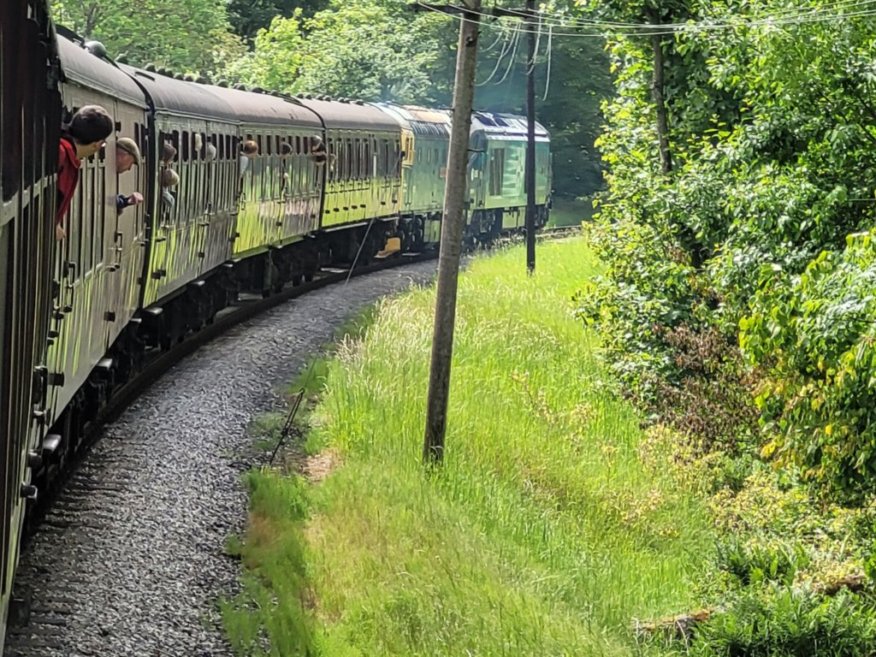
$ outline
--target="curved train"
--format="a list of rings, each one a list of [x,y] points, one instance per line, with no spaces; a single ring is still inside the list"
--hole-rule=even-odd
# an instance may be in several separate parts
[[[0,615],[5,625],[27,504],[58,475],[115,389],[135,375],[151,350],[165,349],[206,324],[241,291],[269,294],[312,277],[322,265],[370,260],[382,249],[409,251],[435,247],[439,238],[450,127],[449,111],[230,88],[113,62],[97,44],[82,45],[72,33],[56,34],[44,0],[0,3],[0,175],[0,434],[3,442],[2,535],[0,539]],[[476,244],[523,225],[526,124],[520,117],[475,112],[472,126],[466,239]],[[82,163],[79,186],[66,219],[67,240],[55,242],[53,228],[56,191],[57,145],[63,118],[86,104],[104,105],[115,121],[115,131],[100,154]],[[550,140],[540,125],[536,134],[538,226],[547,220],[551,182]],[[116,139],[134,138],[142,155],[141,165],[121,175],[115,170]],[[145,202],[117,212],[115,199],[141,191]],[[162,186],[166,168],[179,177],[175,187]],[[254,141],[258,152],[242,158],[242,143]]]

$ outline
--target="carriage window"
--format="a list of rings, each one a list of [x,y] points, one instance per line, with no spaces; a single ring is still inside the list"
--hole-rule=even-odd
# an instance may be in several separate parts
[[[77,221],[75,228],[71,225],[68,229],[75,229],[79,234],[79,238],[76,259],[76,277],[81,279],[91,268],[91,236],[92,228],[91,223],[93,214],[89,206],[90,196],[92,196],[91,184],[92,180],[92,169],[87,163],[82,169],[81,177],[78,190],[78,201]]]
[[[385,141],[386,163],[386,168],[385,175],[390,176],[392,172],[392,164],[393,160],[392,149],[391,141],[387,140]]]
[[[70,280],[77,280],[82,276],[83,256],[80,249],[84,239],[85,224],[83,217],[85,186],[81,180],[71,203],[65,222],[68,238],[68,261],[73,267],[68,271]]]
[[[101,163],[95,173],[97,177],[95,185],[97,189],[95,195],[95,199],[94,204],[96,215],[95,225],[96,233],[94,241],[95,255],[95,262],[99,263],[103,261],[105,256],[105,241],[107,200],[107,183],[106,178],[107,172],[105,164]]]
[[[370,178],[373,174],[371,167],[371,140],[365,140],[363,144],[364,158],[364,168],[363,177]]]
[[[294,136],[294,144],[293,146],[295,154],[301,154],[305,152],[302,148],[302,141],[300,136]]]
[[[492,152],[489,164],[490,169],[489,174],[489,182],[490,194],[494,196],[501,195],[503,184],[505,153],[505,149],[497,149]]]
[[[188,162],[190,159],[190,139],[188,131],[183,132],[182,146],[181,159],[182,162]]]
[[[177,152],[176,159],[181,158],[180,147],[180,135],[178,131],[173,131],[170,136],[170,141],[172,145],[173,145]]]
[[[351,141],[352,148],[351,157],[351,179],[359,179],[360,167],[360,139],[357,138]]]

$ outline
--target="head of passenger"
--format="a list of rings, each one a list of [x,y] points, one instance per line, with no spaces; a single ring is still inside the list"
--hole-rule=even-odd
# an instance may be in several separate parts
[[[209,162],[215,160],[217,156],[217,149],[215,145],[208,142],[206,145],[204,157],[205,161]]]
[[[247,140],[243,142],[242,149],[243,154],[251,157],[258,154],[259,150],[258,145],[255,141],[251,140]]]
[[[105,141],[114,130],[113,120],[102,106],[88,105],[80,108],[73,116],[65,132],[75,146],[77,159],[85,159],[95,154],[105,145]]]
[[[161,171],[160,183],[163,188],[169,188],[177,186],[180,181],[179,175],[173,170],[168,168]]]
[[[177,149],[168,141],[164,141],[162,145],[161,161],[166,164],[169,164],[175,157],[177,153]]]
[[[280,156],[284,158],[292,154],[293,150],[291,145],[287,142],[283,142],[280,146]]]
[[[116,140],[116,164],[118,173],[123,173],[129,170],[135,165],[140,165],[141,161],[141,156],[139,148],[134,140],[130,138],[124,137]]]
[[[310,137],[310,145],[311,151],[317,151],[324,150],[323,142],[320,136],[315,135]]]

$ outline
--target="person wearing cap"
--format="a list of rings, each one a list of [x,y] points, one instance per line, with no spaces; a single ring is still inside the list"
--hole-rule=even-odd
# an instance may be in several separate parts
[[[66,232],[64,221],[79,182],[81,162],[97,153],[104,147],[105,141],[112,132],[114,124],[111,117],[103,107],[95,105],[88,105],[80,108],[62,128],[62,133],[59,144],[57,188],[57,203],[55,221],[56,240],[66,239]]]
[[[127,137],[123,137],[116,140],[116,168],[118,175],[128,171],[135,165],[140,165],[141,161],[141,156],[139,148],[133,139]],[[129,196],[118,195],[117,200],[117,210],[120,214],[126,207],[139,204],[143,202],[143,196],[139,192],[135,192]]]

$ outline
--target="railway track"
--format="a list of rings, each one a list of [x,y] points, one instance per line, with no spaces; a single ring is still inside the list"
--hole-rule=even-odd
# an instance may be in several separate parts
[[[347,281],[363,290],[369,280],[361,277],[397,268],[409,270],[435,258],[435,253],[402,255],[354,269],[323,269],[312,282],[288,287],[269,297],[244,296],[217,315],[212,323],[163,352],[156,351],[136,377],[117,391],[95,421],[74,463],[35,509],[23,552],[5,657],[68,657],[72,655],[226,655],[225,648],[216,628],[196,636],[170,622],[176,635],[171,651],[163,649],[159,637],[150,637],[152,653],[123,642],[128,635],[149,632],[141,623],[121,633],[143,604],[130,604],[121,611],[110,605],[103,609],[94,601],[110,599],[114,584],[124,586],[147,573],[150,597],[175,596],[162,582],[162,571],[180,570],[182,579],[192,563],[199,573],[188,573],[191,588],[201,593],[184,603],[214,616],[216,590],[233,595],[237,572],[216,581],[208,572],[229,570],[222,543],[245,519],[246,497],[239,480],[243,473],[264,456],[240,458],[240,449],[246,449],[245,427],[270,391],[254,392],[252,379],[238,389],[234,385],[209,396],[239,374],[224,364],[226,374],[210,374],[216,383],[188,378],[185,371],[162,377],[188,355],[187,363],[201,359],[200,348],[229,357],[243,352],[270,368],[269,354],[277,343],[286,344],[283,330],[275,330],[263,345],[234,328],[273,314],[296,315],[291,307],[280,305],[320,289],[335,287],[328,295],[343,296]],[[128,545],[132,539],[125,523],[138,527],[134,544],[151,554],[154,540],[159,554],[191,542],[189,524],[203,536],[183,563],[171,557],[163,567]],[[207,433],[219,431],[211,422],[232,427],[229,436],[201,441],[201,426],[208,426]],[[201,514],[201,496],[191,497],[189,486],[222,503]],[[132,570],[117,562],[105,574],[98,563],[103,553],[110,562],[131,560]],[[175,469],[165,473],[155,460],[176,462],[185,473],[181,479]],[[153,447],[152,434],[163,447],[140,459],[135,452]],[[325,340],[302,347],[302,359],[310,356]],[[342,301],[334,311],[339,320],[351,311]],[[546,239],[561,238],[575,231],[548,231]],[[222,472],[223,485],[215,489],[211,472]],[[168,494],[190,501],[181,505],[168,502]],[[215,454],[226,450],[234,458],[215,460]],[[224,491],[239,486],[229,503]],[[301,310],[301,314],[325,314],[325,310]],[[187,608],[172,606],[183,617]]]
[[[277,391],[324,345],[349,314],[379,297],[431,279],[435,267],[428,254],[398,258],[349,272],[325,271],[312,283],[288,289],[268,299],[245,298],[216,318],[210,327],[150,361],[138,378],[123,388],[100,417],[107,422],[97,441],[94,436],[44,510],[22,554],[15,596],[30,601],[30,622],[9,624],[5,657],[69,657],[81,655],[218,657],[231,654],[220,631],[216,597],[234,595],[238,587],[239,564],[228,556],[225,546],[228,537],[243,530],[248,501],[242,475],[267,457],[253,448],[245,427],[260,413],[276,407],[283,397]]]
[[[438,254],[431,252],[402,254],[353,268],[322,268],[311,281],[296,285],[288,284],[279,292],[264,298],[258,295],[242,294],[235,302],[218,313],[213,322],[190,334],[166,350],[153,349],[146,354],[146,363],[132,379],[116,390],[88,429],[75,456],[76,461],[53,485],[50,490],[42,494],[29,514],[28,526],[24,538],[25,548],[34,531],[38,531],[41,520],[52,504],[59,490],[63,488],[78,460],[82,458],[100,435],[103,427],[117,417],[145,389],[164,374],[169,368],[207,343],[226,332],[233,327],[290,300],[326,287],[343,283],[352,279],[387,269],[434,259]],[[10,614],[13,619],[27,619],[27,600],[14,600]]]

